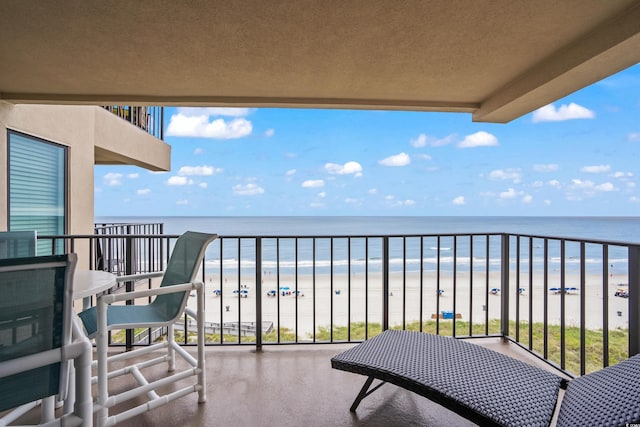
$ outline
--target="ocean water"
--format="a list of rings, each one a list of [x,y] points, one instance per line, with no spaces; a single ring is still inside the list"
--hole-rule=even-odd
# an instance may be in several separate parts
[[[222,247],[214,244],[207,252],[207,270],[213,273],[238,271],[248,275],[255,270],[255,240],[241,237],[263,236],[262,267],[268,274],[278,267],[281,274],[293,274],[297,265],[299,274],[353,273],[381,271],[383,265],[382,236],[389,236],[389,266],[391,271],[450,271],[454,269],[472,271],[498,270],[501,264],[500,236],[468,236],[472,234],[505,233],[573,239],[640,244],[640,217],[245,217],[98,217],[95,222],[116,223],[163,223],[165,234],[180,234],[187,230],[213,232],[225,237]],[[627,247],[613,244],[609,248],[607,266],[603,265],[602,244],[592,243],[585,246],[585,260],[587,273],[602,273],[604,267],[609,271],[618,274],[627,272]],[[528,269],[530,261],[534,270],[541,270],[545,266],[544,239],[534,238],[530,244],[529,239],[521,239],[519,255],[521,269]],[[565,269],[570,273],[576,273],[581,266],[580,244],[569,241],[565,247]],[[562,250],[560,240],[550,240],[548,245],[547,264],[551,272],[560,270]],[[516,239],[511,238],[510,267],[515,268],[517,246]],[[309,238],[295,240],[287,237],[309,236]],[[425,236],[438,233],[444,237]]]
[[[412,235],[436,233],[440,234],[499,233],[512,233],[601,240],[640,243],[640,217],[445,217],[384,217],[368,216],[278,217],[263,216],[257,217],[238,216],[234,217],[178,217],[141,216],[137,217],[97,217],[95,222],[134,223],[160,222],[165,224],[165,234],[180,234],[188,230],[196,231],[215,232],[222,236],[317,236],[364,235],[371,236],[394,235]]]

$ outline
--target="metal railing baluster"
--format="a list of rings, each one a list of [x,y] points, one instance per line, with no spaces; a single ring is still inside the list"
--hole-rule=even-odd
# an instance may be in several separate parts
[[[608,246],[604,244],[603,249],[603,298],[602,305],[603,311],[603,324],[602,328],[603,332],[603,366],[605,367],[609,365],[609,329],[608,314],[609,310],[608,291],[608,257],[609,259],[608,250]]]
[[[579,352],[580,356],[580,375],[584,375],[586,372],[586,329],[585,320],[586,310],[585,306],[586,296],[585,278],[586,272],[586,252],[585,243],[581,241],[580,246],[580,326],[580,348]]]
[[[502,234],[501,239],[501,287],[500,285],[501,292],[501,335],[503,339],[509,336],[509,319],[510,315],[509,308],[509,256],[509,235]]]
[[[382,276],[382,331],[389,329],[389,291],[390,293],[389,284],[389,237],[385,236],[382,241],[383,246],[382,251],[382,269],[383,267]]]
[[[640,246],[634,245],[628,246],[628,258],[629,268],[628,273],[629,305],[629,347],[628,354],[633,355],[640,354]]]
[[[262,317],[263,319],[262,310],[262,282],[263,278],[262,276],[263,272],[262,259],[262,239],[258,236],[255,240],[256,262],[255,271],[256,293],[256,309],[255,307],[256,315],[255,321],[256,329],[255,333],[256,335],[256,351],[261,352],[262,350],[263,336]]]
[[[452,323],[452,336],[456,338],[456,326],[457,320],[456,322],[457,302],[457,263],[458,259],[457,246],[457,236],[453,236],[453,267],[452,265],[453,271],[453,305],[452,316],[453,314]]]
[[[263,325],[274,320],[277,327],[273,344],[336,342],[354,342],[371,337],[371,326],[406,329],[417,319],[421,332],[432,324],[438,334],[451,319],[452,336],[474,335],[474,325],[480,318],[473,305],[483,301],[484,330],[477,331],[475,336],[490,336],[492,320],[499,318],[501,336],[515,342],[522,340],[522,347],[564,370],[583,375],[592,369],[590,345],[602,345],[602,364],[618,363],[620,356],[620,329],[626,319],[622,317],[628,308],[628,327],[622,327],[622,333],[628,336],[628,354],[640,353],[640,271],[640,246],[631,243],[507,233],[444,234],[366,236],[223,236],[210,251],[217,262],[203,264],[202,279],[208,286],[218,271],[220,291],[226,286],[225,279],[236,270],[238,276],[229,289],[244,290],[251,270],[251,256],[255,258],[255,319],[247,318],[248,308],[238,297],[238,318],[224,328],[226,294],[213,304],[212,316],[219,316],[219,329],[207,334],[219,334],[221,344],[254,345],[259,352],[264,344]],[[119,274],[161,270],[171,252],[172,243],[179,236],[158,234],[159,226],[126,224],[109,227],[105,224],[97,227],[95,235],[38,236],[53,247],[64,246],[68,250],[89,249],[84,266],[109,269]],[[265,265],[263,256],[275,264],[275,279],[278,290],[293,273],[295,303],[289,304],[280,293],[270,302],[268,318],[264,319],[263,301]],[[612,261],[623,265],[621,273],[628,273],[629,299],[612,301],[609,292],[614,279]],[[152,339],[131,336],[129,331],[124,346],[148,345]],[[362,311],[355,311],[363,304],[365,333],[356,333],[355,323],[361,320]],[[602,330],[595,330],[593,314],[602,311]],[[300,300],[301,292],[308,289],[304,283],[310,283],[312,301]],[[441,318],[441,308],[449,309],[453,305],[453,319]],[[340,282],[346,285],[347,299],[336,296]],[[188,322],[180,320],[185,336],[180,341],[188,345]],[[491,286],[502,290],[500,299],[489,298]],[[430,296],[434,284],[438,296],[440,289],[448,289],[445,298]],[[559,298],[551,300],[548,291],[559,284]],[[392,290],[402,286],[402,298],[390,298]],[[434,321],[425,319],[425,311],[435,307]],[[255,341],[242,339],[255,325]],[[572,287],[579,281],[580,296],[571,297]],[[381,312],[370,309],[369,303],[381,301]],[[378,278],[378,268],[382,283],[370,283],[373,272]],[[590,296],[595,291],[600,299],[595,306]],[[490,308],[500,300],[500,315]],[[327,284],[332,298],[325,304],[325,295]],[[154,337],[162,334],[155,330],[141,335]],[[292,323],[294,338],[284,335]],[[207,320],[207,327],[212,329],[215,318]],[[536,336],[539,327],[543,328],[542,339]],[[528,279],[522,278],[526,262]],[[477,280],[485,274],[484,286]],[[510,290],[510,281],[515,275],[514,287]],[[520,288],[529,290],[521,297]],[[325,318],[329,326],[325,336]],[[456,318],[459,310],[464,320]],[[625,311],[618,309],[624,301]],[[369,319],[374,311],[377,319]],[[146,286],[156,286],[148,280]],[[554,348],[559,340],[559,352]],[[360,262],[361,250],[365,259]],[[255,243],[255,252],[249,249]],[[485,262],[483,270],[478,263]]]

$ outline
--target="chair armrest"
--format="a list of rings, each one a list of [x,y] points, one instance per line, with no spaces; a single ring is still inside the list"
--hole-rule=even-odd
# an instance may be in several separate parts
[[[190,291],[191,290],[197,290],[203,287],[203,282],[194,282],[192,283],[188,283],[168,286],[164,287],[138,291],[127,292],[119,294],[107,294],[98,297],[98,303],[112,304],[113,302],[130,300],[138,298],[166,294]]]
[[[116,282],[120,283],[123,282],[127,282],[140,280],[150,278],[160,277],[165,274],[163,270],[158,272],[141,273],[130,275],[120,276],[116,277]]]

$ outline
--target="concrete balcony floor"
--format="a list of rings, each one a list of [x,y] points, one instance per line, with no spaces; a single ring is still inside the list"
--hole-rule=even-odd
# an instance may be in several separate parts
[[[121,423],[118,426],[235,426],[306,426],[473,426],[474,424],[427,399],[390,384],[386,384],[362,402],[354,415],[348,410],[365,380],[364,376],[331,369],[330,358],[355,344],[333,344],[329,345],[296,345],[264,346],[262,353],[249,346],[208,347],[206,351],[207,375],[207,402],[199,405],[195,393]],[[513,344],[507,344],[496,338],[472,339],[472,341],[538,366],[553,369]],[[113,381],[110,392],[123,392],[135,383],[132,377],[126,376]],[[159,378],[166,374],[166,365],[162,364],[144,372],[149,379]],[[189,346],[189,351],[195,354],[195,348]]]

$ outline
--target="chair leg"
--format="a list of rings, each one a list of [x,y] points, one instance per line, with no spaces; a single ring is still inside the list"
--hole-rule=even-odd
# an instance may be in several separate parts
[[[197,326],[197,364],[198,371],[197,378],[197,382],[200,387],[198,391],[198,402],[202,403],[206,401],[206,378],[205,355],[205,339],[204,308],[205,303],[204,286],[201,282],[197,288],[197,314],[196,318]]]
[[[168,371],[171,372],[175,371],[175,359],[174,340],[175,342],[174,335],[174,329],[173,324],[170,324],[167,329],[167,333],[168,345],[167,349],[168,353]],[[185,337],[187,332],[185,329]]]
[[[386,383],[382,382],[373,388],[369,390],[369,388],[374,380],[374,376],[370,376],[366,381],[350,408],[350,412],[355,412],[361,401],[365,398],[371,394]]]
[[[108,397],[108,362],[107,358],[108,344],[108,331],[106,330],[107,320],[107,311],[106,304],[99,299],[98,300],[97,312],[98,330],[96,337],[97,369],[98,386],[97,395],[97,402],[98,408],[96,421],[97,427],[104,427],[108,419],[108,409],[107,405]]]
[[[93,400],[91,392],[91,370],[93,354],[93,348],[89,340],[84,336],[84,332],[81,328],[79,318],[75,317],[73,324],[73,332],[75,337],[83,337],[83,340],[79,339],[74,344],[79,350],[79,355],[74,360],[74,367],[71,371],[73,380],[73,396],[67,396],[70,398],[65,401],[65,408],[64,413],[73,412],[80,417],[83,421],[82,425],[89,427],[93,426]],[[67,404],[73,404],[73,408],[67,408]]]
[[[45,423],[51,421],[55,419],[55,408],[56,400],[55,396],[52,396],[41,399],[41,423]]]

